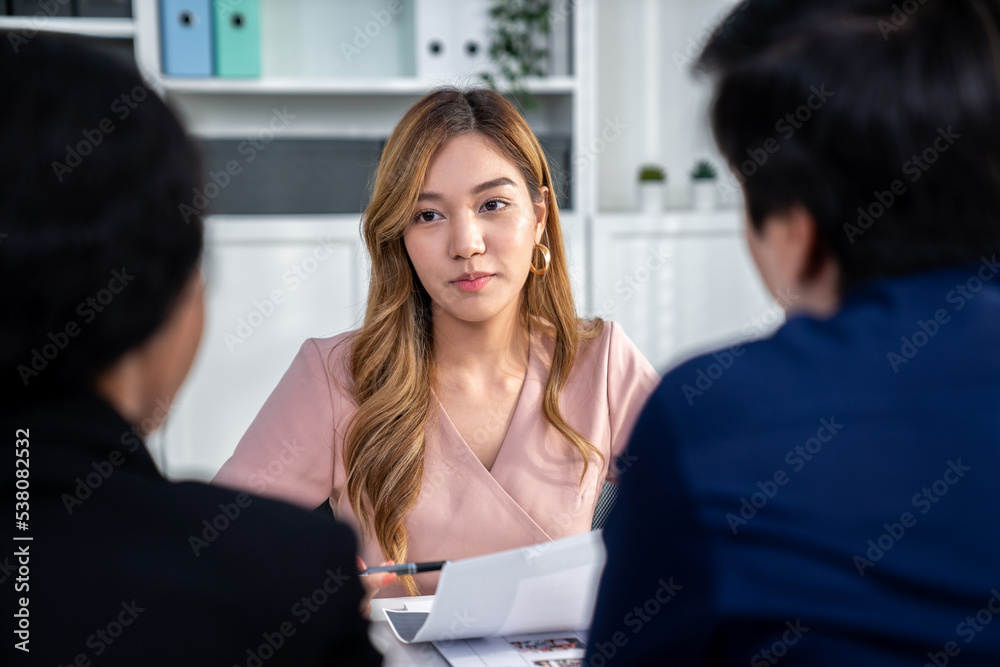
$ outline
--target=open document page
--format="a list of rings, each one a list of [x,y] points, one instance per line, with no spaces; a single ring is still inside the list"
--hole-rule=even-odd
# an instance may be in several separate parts
[[[578,630],[588,627],[593,613],[599,581],[606,557],[600,531],[593,531],[555,541],[479,557],[451,562],[444,566],[430,611],[385,609],[385,614],[395,635],[405,643],[506,636],[522,633],[540,633]]]
[[[581,667],[585,655],[587,635],[584,631],[516,635],[433,643],[452,667]]]

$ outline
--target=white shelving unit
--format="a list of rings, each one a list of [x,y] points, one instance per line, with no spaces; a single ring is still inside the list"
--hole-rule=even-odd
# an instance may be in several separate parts
[[[51,16],[0,16],[0,29],[23,32],[28,38],[36,31],[43,31],[75,34],[90,37],[112,39],[132,39],[135,35],[135,25],[133,19],[121,18],[49,17]]]
[[[468,81],[430,81],[406,77],[397,77],[369,80],[350,78],[297,78],[246,80],[207,78],[201,79],[161,78],[157,81],[161,87],[173,94],[291,95],[295,96],[310,95],[394,95],[421,96],[436,86],[446,82],[456,85],[467,85]],[[534,95],[571,95],[575,93],[576,81],[571,77],[529,80],[526,84],[526,89]]]

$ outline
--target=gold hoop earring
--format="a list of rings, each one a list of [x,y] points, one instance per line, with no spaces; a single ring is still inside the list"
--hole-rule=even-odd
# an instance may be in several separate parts
[[[542,253],[544,260],[544,266],[540,269],[536,268],[532,262],[530,269],[531,273],[538,275],[544,275],[549,270],[551,261],[551,255],[549,249],[542,244],[537,243],[533,246]]]

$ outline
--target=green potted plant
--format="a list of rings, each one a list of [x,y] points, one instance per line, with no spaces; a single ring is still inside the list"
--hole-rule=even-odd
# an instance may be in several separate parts
[[[537,108],[538,103],[525,86],[525,81],[530,77],[547,77],[548,37],[551,29],[550,20],[551,3],[547,0],[494,0],[489,8],[490,22],[489,30],[490,40],[488,53],[494,71],[479,74],[490,87],[518,100],[524,108]]]
[[[717,170],[708,160],[700,160],[695,165],[690,174],[691,180],[691,200],[693,208],[700,211],[708,211],[716,209],[716,186]]]
[[[652,164],[645,164],[640,167],[638,177],[639,197],[641,210],[648,212],[657,212],[662,211],[664,202],[665,186],[667,178],[666,171],[660,165]]]

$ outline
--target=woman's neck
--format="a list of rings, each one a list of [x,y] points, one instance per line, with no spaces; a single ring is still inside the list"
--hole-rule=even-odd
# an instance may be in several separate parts
[[[513,374],[522,375],[527,364],[529,344],[529,336],[521,321],[517,310],[513,309],[511,314],[484,322],[466,322],[442,313],[435,313],[433,318],[434,362],[439,372],[450,376],[479,377]]]

